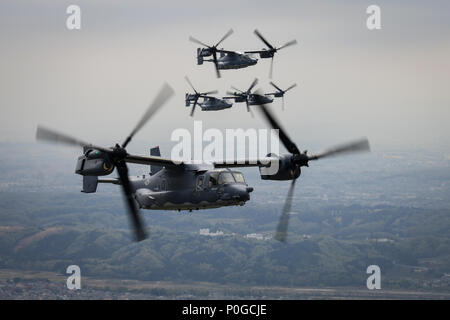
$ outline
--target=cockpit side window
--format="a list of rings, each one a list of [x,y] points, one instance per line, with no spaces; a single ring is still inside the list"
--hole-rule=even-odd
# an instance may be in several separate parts
[[[219,172],[211,172],[209,176],[209,186],[210,188],[218,185],[218,178]]]
[[[204,186],[203,184],[204,180],[204,176],[199,176],[197,180],[197,183],[196,190],[199,191],[203,190]]]

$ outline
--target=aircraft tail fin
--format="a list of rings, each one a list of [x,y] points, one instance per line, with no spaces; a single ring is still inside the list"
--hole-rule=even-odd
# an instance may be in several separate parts
[[[159,157],[161,156],[159,146],[157,146],[155,147],[150,149],[150,154],[151,156],[155,156]],[[150,165],[150,175],[154,175],[155,174],[163,168],[164,167],[160,166]]]

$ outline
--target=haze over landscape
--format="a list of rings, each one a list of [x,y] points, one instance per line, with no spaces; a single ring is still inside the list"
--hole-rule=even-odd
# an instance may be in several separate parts
[[[366,7],[372,3],[321,1],[288,1],[275,5],[272,1],[222,2],[77,1],[82,11],[82,30],[70,31],[65,28],[66,9],[71,1],[2,1],[0,9],[0,298],[218,298],[405,297],[395,292],[409,292],[406,297],[450,298],[450,170],[449,84],[450,76],[450,5],[444,1],[416,1],[402,2],[378,1],[382,14],[382,30],[370,31],[366,28]],[[191,90],[183,78],[186,74],[200,91],[218,89],[223,96],[231,85],[246,89],[256,76],[262,89],[269,91],[269,60],[259,60],[257,65],[242,70],[222,71],[222,79],[216,79],[212,63],[196,66],[196,45],[188,41],[190,35],[212,45],[231,27],[235,33],[222,44],[225,49],[245,51],[264,47],[253,33],[255,28],[278,46],[295,38],[299,44],[280,51],[275,58],[273,82],[285,88],[296,82],[298,86],[287,94],[284,112],[278,100],[271,107],[300,149],[312,152],[362,136],[369,137],[372,153],[318,161],[303,169],[296,188],[287,244],[272,239],[290,182],[261,181],[257,169],[243,169],[248,184],[255,188],[246,206],[187,212],[142,211],[151,236],[148,240],[134,244],[118,186],[100,185],[97,194],[81,194],[81,177],[73,173],[80,150],[34,142],[38,123],[107,147],[125,139],[165,80],[173,86],[177,95],[142,129],[127,151],[145,155],[152,146],[159,145],[163,156],[170,157],[172,131],[177,128],[192,130],[195,118],[206,128],[267,128],[261,117],[251,118],[242,103],[220,112],[197,112],[193,119],[184,105],[184,93]],[[73,264],[79,265],[87,282],[86,290],[75,294],[65,288],[66,267]],[[377,293],[366,289],[366,266],[378,264],[382,271],[382,290]],[[148,174],[147,166],[131,166],[132,174]],[[334,289],[317,293],[293,290],[297,288]]]

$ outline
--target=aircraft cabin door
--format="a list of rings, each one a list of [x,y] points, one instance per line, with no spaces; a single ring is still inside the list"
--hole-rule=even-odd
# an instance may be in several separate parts
[[[166,191],[167,189],[167,181],[166,179],[162,179],[160,183],[160,191]]]

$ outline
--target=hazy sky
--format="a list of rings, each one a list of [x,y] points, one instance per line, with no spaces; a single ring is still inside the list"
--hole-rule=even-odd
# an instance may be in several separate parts
[[[272,105],[282,122],[301,149],[316,145],[330,145],[367,135],[374,149],[396,148],[411,149],[426,147],[447,152],[450,146],[450,3],[446,1],[138,1],[31,1],[3,0],[0,4],[0,141],[33,141],[37,124],[43,124],[93,142],[121,142],[135,124],[165,80],[175,88],[176,96],[140,133],[137,139],[151,143],[168,140],[173,129],[181,127],[191,129],[193,120],[184,104],[184,94],[189,88],[183,78],[187,74],[198,90],[219,90],[221,96],[233,85],[244,89],[258,76],[262,90],[270,90],[268,75],[270,60],[260,60],[256,66],[238,70],[222,71],[222,79],[216,79],[212,63],[196,66],[196,45],[188,41],[189,34],[209,44],[217,42],[230,27],[236,32],[222,44],[226,49],[235,50],[261,49],[263,45],[253,32],[256,27],[273,44],[279,45],[296,38],[299,44],[281,51],[275,56],[273,81],[281,87],[287,87],[295,82],[300,85],[286,95],[286,111],[282,112],[280,100]],[[206,127],[229,128],[266,127],[259,117],[252,119],[245,109],[245,104],[237,104],[230,110],[215,112],[196,112],[195,119],[203,120]],[[66,8],[71,4],[80,5],[82,12],[82,31],[66,30]],[[366,7],[374,3],[381,7],[382,30],[370,31],[366,28]]]

